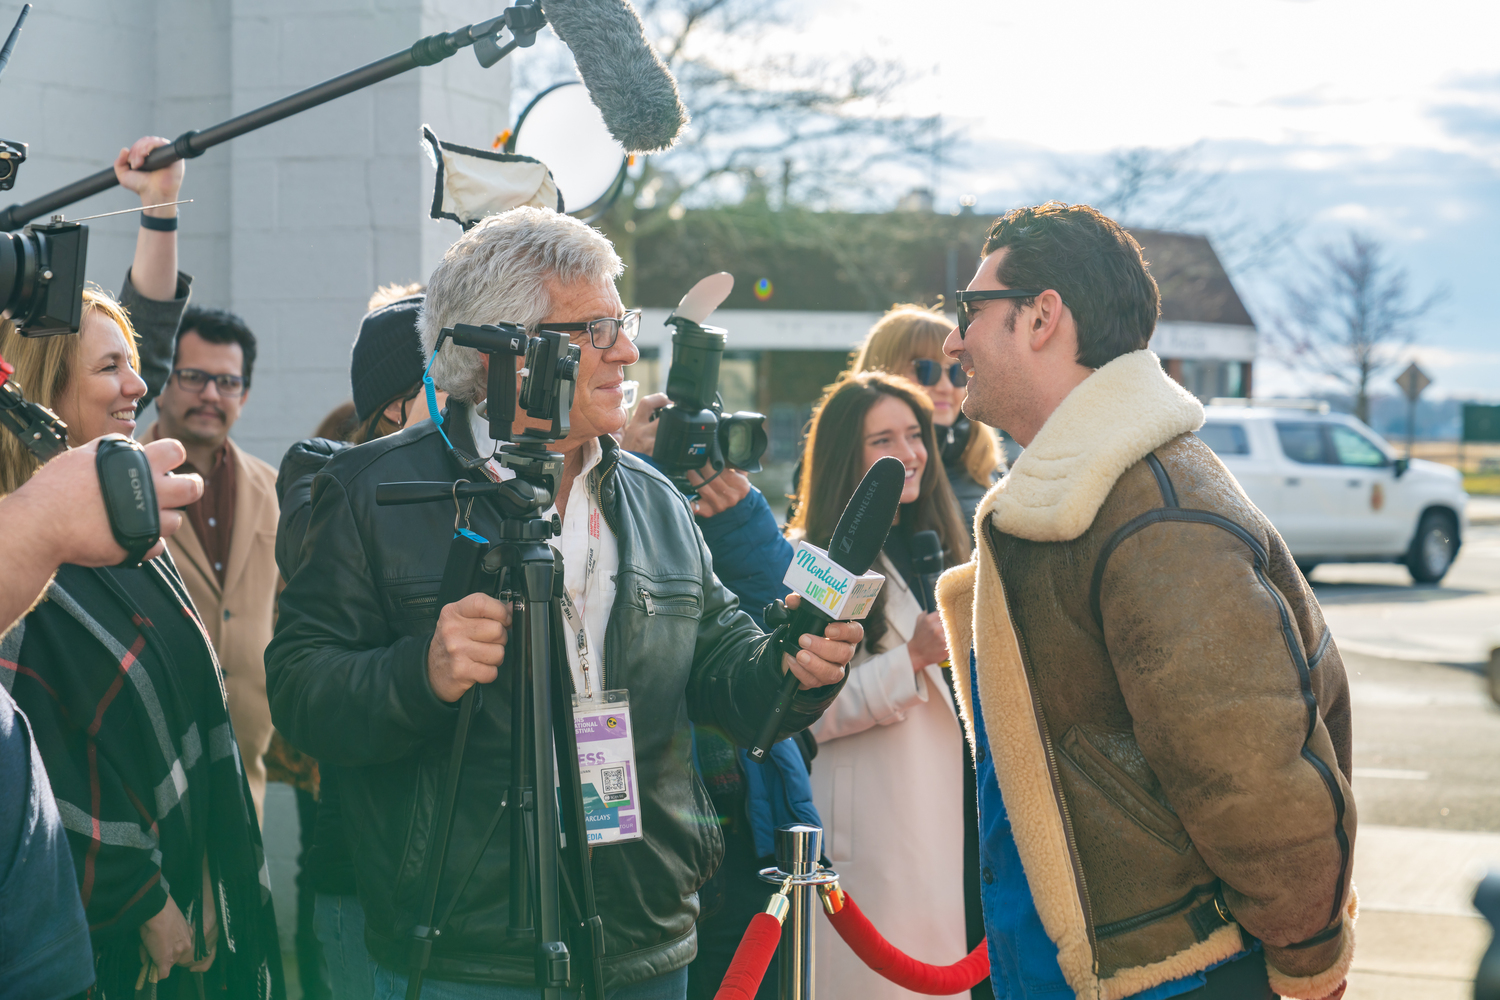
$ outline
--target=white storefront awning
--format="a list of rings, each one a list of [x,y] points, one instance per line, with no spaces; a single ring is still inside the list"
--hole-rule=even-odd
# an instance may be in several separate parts
[[[744,310],[724,309],[711,314],[708,323],[728,330],[727,350],[830,351],[854,350],[882,314],[877,312],[851,312],[754,309]],[[1254,361],[1258,334],[1254,327],[1224,324],[1184,322],[1160,322],[1149,346],[1159,357],[1202,360]],[[661,308],[644,309],[639,346],[670,349],[671,329],[663,324],[672,310]]]

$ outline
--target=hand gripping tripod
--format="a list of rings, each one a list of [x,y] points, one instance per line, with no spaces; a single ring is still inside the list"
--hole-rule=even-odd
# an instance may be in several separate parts
[[[407,1000],[417,1000],[433,948],[505,813],[511,821],[508,940],[533,943],[536,979],[545,1000],[560,1000],[564,986],[586,987],[592,1000],[603,1000],[603,924],[597,912],[588,850],[561,599],[564,595],[562,556],[547,541],[560,532],[560,520],[541,516],[555,501],[563,472],[563,456],[547,447],[566,434],[578,353],[563,334],[548,332],[529,339],[521,326],[459,326],[443,332],[433,353],[447,340],[490,354],[487,404],[491,437],[501,443],[494,458],[515,477],[501,482],[393,483],[377,486],[378,505],[445,501],[489,504],[501,517],[500,537],[492,542],[456,525],[440,589],[439,608],[475,592],[488,592],[512,604],[513,616],[504,667],[510,674],[511,782],[441,916],[435,919],[468,735],[480,686],[472,686],[462,696],[448,766],[424,860],[421,921],[412,931]],[[524,430],[512,441],[511,426],[517,398],[513,358],[527,358],[520,396],[528,415],[553,421],[549,432]],[[586,954],[573,966],[569,938]]]

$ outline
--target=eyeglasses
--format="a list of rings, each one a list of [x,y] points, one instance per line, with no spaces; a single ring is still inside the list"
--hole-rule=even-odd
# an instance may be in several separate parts
[[[975,302],[1001,299],[1024,298],[1033,298],[1043,293],[1036,290],[1004,289],[1000,290],[966,291],[962,290],[955,292],[955,300],[957,304],[958,328],[961,340],[965,338],[967,329],[973,319],[969,304]]]
[[[588,331],[590,342],[595,349],[605,350],[614,346],[621,332],[625,334],[626,339],[633,342],[638,336],[641,318],[641,309],[627,310],[623,318],[606,317],[587,322],[569,323],[542,323],[541,329],[560,332]]]
[[[945,371],[954,388],[966,388],[967,377],[960,363],[953,363],[945,366],[940,362],[923,358],[913,360],[916,380],[923,386],[934,386],[939,383]]]
[[[246,387],[246,381],[241,375],[223,374],[212,374],[196,369],[184,368],[175,370],[171,373],[180,388],[191,393],[198,394],[205,389],[209,381],[213,381],[220,396],[228,398],[239,397]]]

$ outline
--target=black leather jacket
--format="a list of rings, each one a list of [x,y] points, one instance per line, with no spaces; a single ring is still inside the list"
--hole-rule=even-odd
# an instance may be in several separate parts
[[[455,519],[448,504],[378,507],[373,488],[382,481],[453,480],[465,471],[429,421],[337,454],[316,477],[302,561],[281,596],[276,634],[265,654],[273,721],[295,747],[341,767],[342,804],[366,915],[366,941],[374,958],[388,967],[405,969],[422,884],[421,868],[451,742],[456,706],[438,701],[427,681],[426,658],[437,615],[437,594]],[[592,850],[596,896],[605,927],[605,984],[612,989],[686,966],[696,952],[697,892],[722,859],[722,839],[706,792],[692,765],[689,722],[711,723],[748,746],[774,700],[782,671],[764,636],[718,580],[688,504],[666,478],[604,437],[604,457],[589,477],[620,548],[617,596],[607,627],[601,666],[604,687],[630,689],[645,839]],[[510,686],[502,681],[485,688],[470,737],[438,912],[442,912],[475,851],[483,853],[436,946],[428,975],[434,979],[531,984],[532,951],[506,942],[509,823],[482,849],[479,842],[502,797],[509,777]],[[788,733],[809,726],[838,693],[833,686],[800,693],[788,718]],[[445,424],[459,452],[473,454],[465,405],[455,403]],[[472,528],[485,537],[498,537],[497,517],[475,505]]]

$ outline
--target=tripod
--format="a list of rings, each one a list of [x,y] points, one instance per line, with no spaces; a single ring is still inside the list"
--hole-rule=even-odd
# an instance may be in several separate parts
[[[511,830],[508,940],[533,944],[536,982],[545,1000],[560,1000],[565,985],[587,986],[593,1000],[603,1000],[603,927],[594,894],[572,708],[574,691],[565,652],[563,558],[548,542],[560,529],[560,520],[541,516],[555,500],[563,472],[563,456],[547,446],[564,435],[571,392],[564,390],[576,367],[576,347],[571,354],[558,333],[530,339],[514,328],[462,327],[443,332],[461,346],[474,346],[491,354],[489,406],[492,436],[502,443],[493,457],[515,477],[501,482],[425,482],[380,484],[375,497],[379,505],[452,501],[464,514],[463,501],[486,503],[501,516],[499,538],[491,543],[456,523],[439,593],[439,608],[477,592],[488,592],[512,605],[511,641],[505,661],[511,680],[511,773],[509,786],[441,916],[435,919],[442,873],[447,858],[461,770],[480,686],[471,686],[461,698],[448,766],[424,860],[420,921],[412,931],[407,1000],[417,1000],[436,943],[502,819],[508,814]],[[513,358],[524,353],[529,367],[521,395],[554,418],[551,432],[523,431],[515,442],[509,441],[515,394]],[[587,942],[586,955],[574,966],[567,939],[571,928],[575,943]]]

